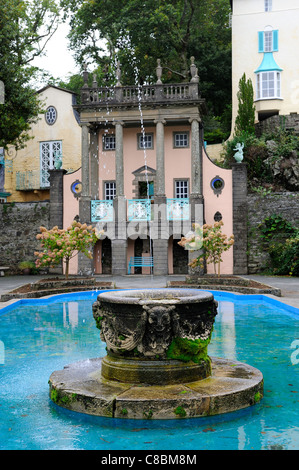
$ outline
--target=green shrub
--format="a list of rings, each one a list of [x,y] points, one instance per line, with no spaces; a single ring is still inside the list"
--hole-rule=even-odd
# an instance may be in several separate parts
[[[263,223],[259,227],[261,239],[265,249],[269,252],[270,262],[269,268],[272,273],[278,275],[284,275],[299,276],[299,229],[293,226],[289,221],[285,220],[282,216],[274,214],[264,219]]]
[[[271,266],[274,274],[281,275],[299,276],[299,230],[295,236],[286,240],[285,244],[274,244],[269,247],[269,251],[271,262]]]

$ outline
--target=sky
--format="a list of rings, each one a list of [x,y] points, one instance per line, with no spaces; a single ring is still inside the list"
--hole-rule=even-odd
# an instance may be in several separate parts
[[[68,41],[67,36],[69,29],[69,24],[60,24],[57,30],[47,44],[46,55],[35,59],[34,61],[34,65],[47,71],[55,78],[60,78],[65,79],[70,74],[74,74],[78,72],[78,69],[73,58],[72,51],[68,51]]]

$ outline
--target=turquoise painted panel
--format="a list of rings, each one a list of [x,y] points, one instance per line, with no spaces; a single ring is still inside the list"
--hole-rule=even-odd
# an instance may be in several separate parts
[[[258,69],[255,70],[255,73],[258,73],[268,71],[282,71],[283,69],[278,66],[273,56],[273,53],[271,52],[266,52],[268,53],[264,53],[263,59]]]
[[[273,50],[274,52],[278,51],[278,30],[274,30],[273,33]]]
[[[149,199],[135,199],[131,200],[128,200],[128,220],[131,221],[147,221],[151,220],[151,200]]]
[[[173,220],[171,221],[179,220],[177,221],[185,220],[189,220],[190,216],[189,202],[189,198],[169,198],[171,199],[167,199],[167,216],[168,220]]]
[[[265,52],[264,51],[264,33],[263,31],[259,31],[258,34],[258,47],[259,53]]]
[[[91,222],[112,222],[113,220],[113,200],[92,200],[91,203]]]

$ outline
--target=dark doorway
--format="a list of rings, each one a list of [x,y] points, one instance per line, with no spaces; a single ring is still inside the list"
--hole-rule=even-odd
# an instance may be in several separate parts
[[[112,272],[112,261],[111,244],[111,240],[108,238],[106,238],[102,240],[102,273],[105,274],[111,274]]]
[[[139,181],[138,186],[138,190],[139,196],[138,194],[139,199],[144,199],[153,197],[154,193],[154,183],[153,181],[149,181],[148,183],[145,181]]]
[[[172,246],[173,254],[173,274],[188,274],[188,264],[189,260],[188,255],[188,251],[178,244],[179,239],[173,239],[173,248]]]

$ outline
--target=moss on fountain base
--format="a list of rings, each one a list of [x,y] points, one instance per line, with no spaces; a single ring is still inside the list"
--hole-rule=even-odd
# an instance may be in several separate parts
[[[125,359],[121,357],[115,357],[108,355],[102,359],[102,374],[103,378],[112,381],[127,383],[155,385],[167,385],[195,381],[208,377],[211,373],[210,359],[207,355],[196,363],[191,360],[183,362],[180,360],[151,360]]]
[[[102,360],[98,358],[79,362],[68,366],[61,370],[53,372],[49,380],[50,396],[53,402],[62,407],[77,412],[98,416],[133,419],[179,419],[208,416],[231,412],[254,405],[262,399],[263,393],[263,377],[260,371],[246,364],[235,361],[217,358],[211,358],[212,372],[210,377],[200,380],[168,385],[152,385],[136,383],[124,383],[103,379],[101,371]]]
[[[168,349],[167,353],[167,357],[170,359],[178,360],[183,362],[187,362],[191,361],[196,364],[205,363],[211,363],[207,354],[207,349],[210,342],[210,337],[205,340],[198,339],[192,340],[185,338],[181,338],[177,337],[173,339],[173,340]],[[210,375],[209,372],[206,376]]]

